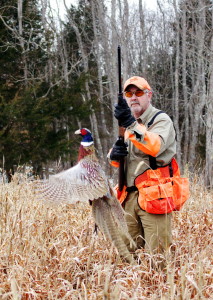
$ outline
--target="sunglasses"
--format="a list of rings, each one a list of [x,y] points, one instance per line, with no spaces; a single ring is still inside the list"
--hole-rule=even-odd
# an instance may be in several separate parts
[[[144,95],[147,91],[145,90],[138,90],[134,92],[128,91],[124,92],[124,93],[127,98],[131,98],[134,94],[138,97],[140,97]]]

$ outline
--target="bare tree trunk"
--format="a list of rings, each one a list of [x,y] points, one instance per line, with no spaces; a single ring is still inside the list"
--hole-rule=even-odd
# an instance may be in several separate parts
[[[127,0],[123,0],[123,6],[120,0],[119,1],[119,11],[121,26],[120,41],[122,53],[122,73],[123,81],[126,81],[131,74],[129,74],[129,60],[128,56],[129,46],[129,36],[130,38],[129,29],[129,7],[128,2]],[[117,39],[115,34],[115,37],[113,41],[112,39],[112,45],[115,44]],[[112,25],[114,21],[112,19]],[[117,35],[118,36],[119,36],[118,32]]]
[[[205,175],[205,183],[207,187],[213,188],[213,54],[212,56],[213,50],[213,34],[211,36],[210,54],[209,73],[209,79],[208,94],[206,106],[207,106],[206,127],[206,156]],[[213,32],[213,9],[212,12],[212,25],[211,27]]]
[[[186,6],[183,2],[182,17],[182,66],[182,83],[183,91],[184,111],[184,121],[182,124],[181,128],[182,136],[184,131],[184,143],[183,150],[184,148],[183,155],[183,165],[187,164],[189,142],[189,129],[190,131],[189,124],[189,119],[188,102],[187,89],[187,85],[186,76],[187,72],[186,63],[187,65],[186,56],[186,50],[187,52],[186,45]]]
[[[47,24],[48,24],[47,19],[48,10],[49,0],[42,0],[40,1],[41,7],[42,24],[44,29],[45,34],[46,34],[48,29]],[[45,65],[44,70],[45,78],[46,82],[50,82],[53,74],[52,74],[53,72],[51,60],[52,59],[48,58],[48,62],[46,66]],[[48,47],[48,54],[50,49]]]
[[[176,0],[173,1],[176,19],[175,23],[177,32],[176,37],[176,50],[175,65],[174,84],[174,124],[176,132],[177,142],[177,159],[180,164],[181,162],[181,140],[179,126],[179,71],[180,65],[179,61],[180,57],[180,43],[179,36],[180,32],[179,23],[179,15],[178,13]]]
[[[118,81],[117,77],[116,58],[117,58],[116,49],[117,37],[115,29],[116,25],[115,13],[116,9],[116,0],[113,0],[111,4],[112,6],[112,13],[110,21],[110,24],[108,19],[107,21],[107,16],[105,11],[104,0],[96,0],[97,13],[97,17],[99,21],[100,31],[100,37],[99,41],[104,49],[103,54],[103,58],[104,68],[108,81],[110,104],[112,115],[112,126],[111,139],[110,144],[116,139],[117,135],[118,127],[117,122],[113,115],[114,109],[114,105],[117,100],[117,95],[118,91],[116,87]],[[110,36],[109,31],[110,25],[113,29],[112,34],[112,40],[114,41],[114,45],[112,47],[112,42],[110,42]]]
[[[197,156],[196,149],[201,121],[202,111],[204,107],[206,99],[206,94],[205,71],[205,63],[203,54],[204,52],[205,24],[206,26],[205,9],[205,5],[203,1],[204,0],[200,0],[198,6],[200,12],[200,16],[198,20],[194,19],[195,25],[195,54],[193,58],[194,60],[193,64],[196,65],[195,74],[196,79],[195,80],[195,84],[192,91],[191,102],[191,127],[190,125],[191,131],[191,135],[189,152],[190,162],[192,167],[196,166],[195,165]]]
[[[166,25],[165,16],[165,11],[162,6],[162,3],[158,0],[157,1],[158,7],[161,13],[162,17],[162,18],[163,34],[161,42],[163,47],[166,47],[167,43]],[[164,0],[163,2],[165,2]]]
[[[110,73],[108,69],[108,71],[111,76],[112,88],[111,102],[112,114],[114,111],[114,106],[117,101],[118,87],[118,75],[117,54],[118,38],[116,22],[116,2],[115,0],[111,0],[111,28],[112,32],[111,37],[112,35],[110,46],[111,51],[108,50],[108,61],[112,61],[111,62],[108,66],[110,66]],[[118,135],[118,125],[117,120],[116,120],[113,115],[113,140],[115,140]]]
[[[102,59],[102,55],[99,42],[97,29],[96,24],[96,19],[97,21],[96,15],[97,7],[96,9],[95,2],[93,1],[91,2],[92,8],[93,23],[94,39],[95,39],[94,50],[97,62],[98,69],[98,73],[99,95],[100,109],[100,113],[101,119],[100,117],[102,135],[103,139],[103,151],[104,159],[107,155],[109,147],[107,141],[107,137],[109,137],[109,132],[107,128],[105,115],[104,112],[104,107],[103,105],[104,101],[103,97],[104,97],[103,87],[102,76],[102,63],[103,65]]]
[[[18,0],[18,21],[19,41],[22,51],[22,55],[24,70],[24,79],[26,86],[27,84],[28,72],[27,59],[25,49],[25,43],[23,35],[23,0]]]
[[[142,0],[139,0],[139,12],[140,24],[141,38],[142,38],[141,42],[141,46],[139,52],[139,73],[144,74],[146,74],[147,64],[147,40],[146,31],[145,20],[145,16],[142,4]]]

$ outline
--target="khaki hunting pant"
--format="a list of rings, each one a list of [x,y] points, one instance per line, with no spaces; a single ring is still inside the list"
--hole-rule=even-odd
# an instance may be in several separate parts
[[[139,207],[137,199],[138,199],[138,191],[134,191],[129,193],[125,201],[124,205],[124,209],[126,213],[126,219],[128,227],[128,231],[135,242],[137,247],[130,245],[129,241],[125,241],[127,246],[131,252],[135,252],[136,249],[145,248],[145,251],[151,254],[162,253],[170,247],[171,243],[171,218],[172,214],[151,214],[144,211]]]

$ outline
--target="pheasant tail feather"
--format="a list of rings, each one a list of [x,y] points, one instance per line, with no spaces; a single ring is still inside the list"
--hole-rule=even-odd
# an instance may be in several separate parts
[[[111,203],[113,198],[109,198],[105,197],[101,199],[97,199],[92,202],[92,212],[96,223],[104,235],[110,239],[118,250],[120,256],[130,263],[134,263],[135,262],[126,245],[124,241],[124,237],[129,239],[131,243],[135,244],[128,232],[126,224],[124,217],[124,213],[122,207],[116,206],[116,212],[114,207]],[[113,200],[117,201],[116,199]]]

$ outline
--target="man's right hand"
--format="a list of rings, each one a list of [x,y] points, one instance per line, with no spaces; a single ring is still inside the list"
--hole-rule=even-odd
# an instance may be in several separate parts
[[[119,127],[123,127],[126,128],[130,126],[130,125],[136,121],[134,117],[132,116],[131,111],[125,99],[124,100],[122,96],[119,96],[119,100],[117,104],[115,106],[114,115],[117,120],[118,120],[119,126]]]
[[[113,160],[119,160],[124,157],[127,156],[128,153],[127,148],[127,143],[123,142],[123,141],[118,139],[114,145],[111,151],[110,155],[110,159]]]

